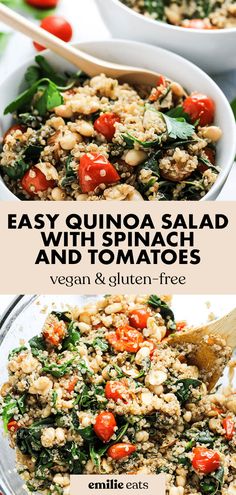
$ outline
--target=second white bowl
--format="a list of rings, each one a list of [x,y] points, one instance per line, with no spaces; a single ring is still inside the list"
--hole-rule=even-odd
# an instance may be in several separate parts
[[[136,12],[123,4],[120,0],[96,0],[100,13],[108,28],[114,37],[119,38],[140,41],[153,44],[175,52],[183,56],[197,64],[204,70],[209,73],[215,73],[222,72],[236,68],[236,28],[209,30],[188,29],[168,24],[167,23],[154,20]]]

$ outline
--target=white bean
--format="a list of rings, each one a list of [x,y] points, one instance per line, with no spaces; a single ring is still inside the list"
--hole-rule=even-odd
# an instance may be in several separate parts
[[[57,201],[63,201],[65,199],[66,195],[64,191],[58,187],[54,187],[56,188],[53,188],[51,194],[52,200]]]
[[[202,131],[203,137],[204,137],[209,140],[215,142],[219,140],[222,136],[222,131],[219,127],[215,126],[210,126],[202,129]]]
[[[60,144],[61,148],[68,151],[74,148],[76,144],[76,137],[73,133],[69,132],[66,132],[60,139]]]
[[[125,161],[128,165],[132,166],[136,166],[143,162],[147,157],[147,153],[141,150],[136,150],[132,149],[134,150],[129,150],[125,156]]]

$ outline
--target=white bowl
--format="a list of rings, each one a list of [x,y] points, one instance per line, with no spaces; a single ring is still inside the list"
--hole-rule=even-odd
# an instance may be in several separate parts
[[[119,38],[140,41],[157,45],[184,56],[198,65],[204,70],[209,73],[215,73],[222,72],[236,68],[236,28],[232,28],[211,30],[205,30],[189,29],[171,25],[164,22],[154,20],[137,13],[130,8],[122,4],[120,0],[96,0],[100,13],[113,36]]]
[[[107,41],[95,41],[83,43],[79,45],[81,49],[101,58],[124,64],[140,66],[164,74],[170,78],[177,81],[189,91],[200,91],[208,95],[215,101],[216,107],[215,123],[223,130],[223,136],[217,147],[217,165],[222,169],[216,182],[203,199],[208,200],[215,199],[219,193],[228,175],[234,160],[236,148],[235,121],[229,104],[223,93],[211,78],[200,69],[178,55],[156,47],[136,42],[116,40],[109,40]],[[14,99],[22,88],[22,83],[24,74],[27,67],[34,62],[28,59],[20,68],[15,71],[4,81],[0,84],[0,115],[3,115],[4,109],[9,102]],[[59,70],[74,70],[73,66],[68,63],[49,51],[45,51],[44,55],[53,66]],[[1,179],[0,182],[0,200],[16,200],[17,198],[11,193]],[[0,124],[4,131],[8,129],[11,124],[11,115],[1,117]]]

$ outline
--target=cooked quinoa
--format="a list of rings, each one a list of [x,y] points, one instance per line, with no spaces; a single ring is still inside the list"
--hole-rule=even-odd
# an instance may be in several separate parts
[[[236,28],[236,2],[233,0],[186,0],[182,1],[178,0],[174,1],[170,0],[165,1],[159,0],[121,0],[123,3],[137,12],[147,17],[152,19],[166,22],[170,24],[187,28],[211,29]]]
[[[234,495],[236,487],[236,440],[235,429],[236,399],[234,394],[225,396],[218,393],[207,393],[207,378],[202,371],[188,362],[189,346],[185,349],[171,345],[171,334],[178,331],[187,331],[186,322],[176,322],[167,297],[149,296],[108,296],[83,308],[74,308],[66,312],[52,312],[47,316],[41,335],[32,338],[29,343],[13,350],[9,355],[8,380],[1,388],[3,422],[12,448],[16,449],[17,469],[29,490],[55,494],[69,494],[70,474],[152,474],[166,472],[167,495],[190,495],[211,494]],[[231,356],[231,350],[224,346],[219,353],[219,367],[222,371]]]
[[[0,168],[4,182],[15,195],[24,200],[133,200],[199,200],[208,192],[217,178],[220,169],[215,165],[216,153],[216,144],[222,134],[221,129],[214,125],[214,102],[208,97],[199,93],[188,94],[181,85],[163,76],[159,76],[156,88],[140,86],[134,87],[121,83],[102,74],[90,79],[83,74],[72,76],[64,84],[64,88],[55,83],[60,76],[50,68],[52,81],[42,77],[46,75],[40,72],[40,79],[24,93],[23,100],[20,96],[7,107],[6,113],[13,113],[16,123],[4,134],[2,151],[0,155]],[[27,82],[32,76],[30,67],[25,75]],[[46,62],[43,57],[37,56],[38,63]]]

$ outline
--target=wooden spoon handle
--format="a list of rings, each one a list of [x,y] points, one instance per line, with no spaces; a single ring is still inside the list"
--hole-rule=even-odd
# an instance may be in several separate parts
[[[36,25],[11,9],[0,3],[0,20],[13,29],[20,32],[35,41],[56,53],[60,56],[79,68],[90,76],[93,76],[105,71],[108,76],[110,75],[118,77],[134,70],[134,68],[117,64],[110,63],[84,53],[80,50],[66,43],[55,36]]]

